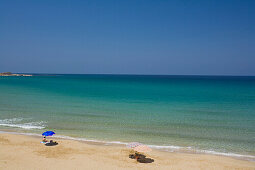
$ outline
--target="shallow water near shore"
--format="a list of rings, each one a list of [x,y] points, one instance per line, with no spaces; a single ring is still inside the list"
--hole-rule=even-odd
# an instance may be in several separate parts
[[[40,134],[46,130],[54,130],[59,135],[80,139],[103,141],[117,141],[124,144],[133,141],[138,141],[164,150],[173,151],[180,149],[191,151],[204,151],[214,153],[245,155],[255,156],[255,77],[183,76],[142,76],[120,75],[57,75],[51,76],[37,75],[32,77],[0,77],[0,129],[12,130],[19,132]]]

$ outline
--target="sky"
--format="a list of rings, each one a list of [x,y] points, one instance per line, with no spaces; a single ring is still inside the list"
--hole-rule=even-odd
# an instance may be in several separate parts
[[[41,1],[27,0],[0,0],[0,72],[41,73],[87,74],[139,74],[184,75],[255,75],[255,0],[125,0],[45,0]]]

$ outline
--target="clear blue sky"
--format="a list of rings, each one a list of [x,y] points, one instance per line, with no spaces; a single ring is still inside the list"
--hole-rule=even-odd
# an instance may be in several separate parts
[[[13,72],[42,73],[53,73],[126,74],[172,74],[177,75],[181,74],[219,75],[255,75],[255,0],[134,0],[72,0],[68,1],[64,0],[17,0],[0,0],[0,72],[9,71]]]

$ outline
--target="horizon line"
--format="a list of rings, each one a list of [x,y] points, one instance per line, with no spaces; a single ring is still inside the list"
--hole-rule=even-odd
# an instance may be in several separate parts
[[[225,74],[221,75],[215,74],[197,74],[137,74],[121,73],[40,73],[24,72],[16,72],[13,74],[36,74],[53,75],[125,75],[142,76],[221,76],[238,77],[255,77],[255,75],[229,75]]]

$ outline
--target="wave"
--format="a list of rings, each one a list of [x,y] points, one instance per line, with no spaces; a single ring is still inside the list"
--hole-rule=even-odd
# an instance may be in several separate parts
[[[246,155],[234,153],[220,152],[215,151],[211,150],[201,150],[190,147],[186,147],[170,145],[166,146],[158,145],[147,145],[150,147],[161,151],[172,152],[192,153],[195,154],[207,154],[223,156],[231,157],[239,159],[251,161],[255,161],[255,156],[251,155]],[[114,141],[92,140],[94,139],[79,138],[61,135],[54,135],[54,138],[66,139],[71,140],[86,142],[99,143],[105,145],[124,145],[124,146],[128,144],[128,142]],[[32,133],[26,133],[14,132],[10,132],[0,131],[0,133],[7,133],[24,135],[35,136],[41,136],[43,135]]]
[[[246,155],[234,153],[224,152],[219,152],[212,150],[206,150],[196,149],[192,147],[188,147],[174,146],[165,146],[151,145],[147,145],[153,148],[161,150],[173,152],[175,151],[179,151],[189,153],[207,154],[208,154],[224,156],[239,158],[252,161],[255,161],[255,156],[251,155]]]
[[[44,123],[43,121],[37,122],[21,122],[25,120],[24,118],[13,118],[11,119],[6,119],[0,120],[0,126],[11,127],[17,128],[28,129],[43,129],[45,128]]]

